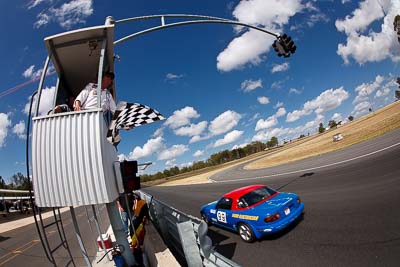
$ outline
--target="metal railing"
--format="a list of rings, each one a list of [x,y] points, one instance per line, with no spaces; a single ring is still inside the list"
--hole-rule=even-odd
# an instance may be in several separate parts
[[[199,221],[199,219],[184,213],[156,199],[150,195],[141,191],[141,196],[148,204],[150,219],[167,246],[182,266],[233,267],[239,267],[240,265],[225,257],[214,250],[211,239],[207,235],[207,225],[203,222]]]

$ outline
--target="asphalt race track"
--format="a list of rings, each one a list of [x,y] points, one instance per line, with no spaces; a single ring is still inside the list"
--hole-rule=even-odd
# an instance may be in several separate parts
[[[47,259],[39,239],[33,217],[32,224],[0,234],[0,267],[18,267],[22,266],[31,267],[41,267],[54,266]],[[95,226],[94,222],[88,223],[86,212],[83,206],[75,209],[78,222],[83,241],[89,257],[92,262],[96,255],[98,246],[96,240],[98,235]],[[75,232],[69,211],[62,214],[64,228],[68,241],[69,246],[76,266],[87,266],[80,249]],[[59,248],[54,255],[57,266],[66,266],[69,259],[67,251],[63,248]],[[60,242],[56,227],[53,226],[47,229],[47,234],[50,245],[54,249]],[[104,205],[99,206],[101,222],[100,226],[103,233],[107,230],[109,223],[106,210]],[[45,219],[46,224],[52,221],[49,219]]]
[[[305,214],[303,219],[286,231],[251,244],[243,243],[237,234],[211,226],[208,231],[213,241],[216,251],[244,266],[400,266],[400,128],[388,134],[339,151],[313,158],[279,166],[260,170],[244,171],[240,165],[211,177],[215,183],[169,187],[151,187],[144,190],[155,197],[188,214],[198,217],[200,206],[217,199],[224,193],[232,189],[249,184],[260,183],[267,184],[279,190],[297,193],[305,204]]]

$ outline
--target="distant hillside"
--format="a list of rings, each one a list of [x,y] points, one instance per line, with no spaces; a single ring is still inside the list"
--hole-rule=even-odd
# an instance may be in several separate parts
[[[318,136],[295,146],[289,149],[282,150],[282,151],[253,162],[245,166],[245,169],[256,169],[269,167],[314,156],[316,156],[346,147],[378,136],[391,131],[400,127],[400,100],[379,110],[370,113],[362,117],[351,122],[349,122],[339,128],[329,130],[321,134],[317,134]],[[344,136],[343,140],[337,142],[333,142],[333,135],[340,133]]]

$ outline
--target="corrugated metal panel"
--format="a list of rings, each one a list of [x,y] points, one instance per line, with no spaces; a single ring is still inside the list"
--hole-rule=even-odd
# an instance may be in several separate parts
[[[116,150],[106,139],[107,128],[101,109],[88,111],[65,113],[35,118],[33,122],[32,145],[32,162],[34,190],[38,206],[45,207],[75,206],[105,203],[109,203],[118,197],[118,192],[114,167],[114,162],[118,160]]]

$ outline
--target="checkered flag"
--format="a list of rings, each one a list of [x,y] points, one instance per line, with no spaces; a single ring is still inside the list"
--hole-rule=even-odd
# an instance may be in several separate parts
[[[107,138],[110,143],[116,145],[120,142],[119,129],[129,130],[135,127],[146,124],[165,119],[159,112],[147,106],[137,103],[119,102],[116,110],[111,121],[107,134]]]

